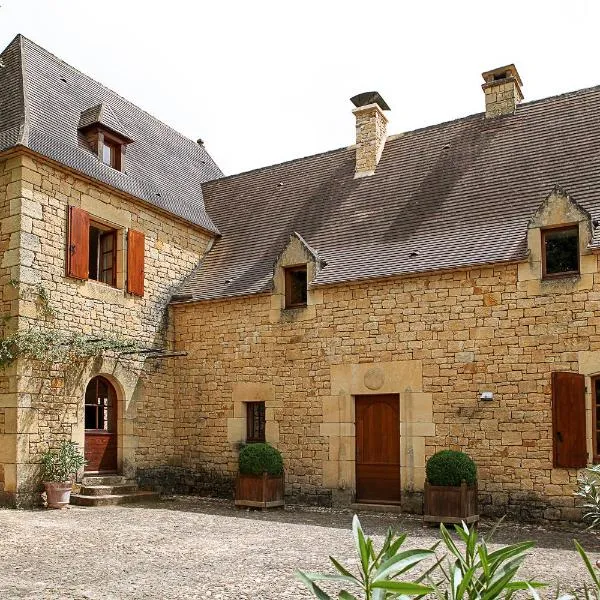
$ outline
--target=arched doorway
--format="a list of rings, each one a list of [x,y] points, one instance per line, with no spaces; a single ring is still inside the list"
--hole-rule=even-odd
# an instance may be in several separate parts
[[[100,376],[95,376],[88,384],[85,395],[85,437],[84,452],[87,463],[85,468],[86,472],[117,473],[117,395],[115,389],[107,378]]]

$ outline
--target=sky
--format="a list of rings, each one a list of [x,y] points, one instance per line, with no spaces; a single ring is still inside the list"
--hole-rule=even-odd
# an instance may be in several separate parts
[[[378,90],[390,106],[388,134],[403,132],[480,112],[484,109],[481,72],[514,62],[521,76],[526,101],[600,84],[600,3],[596,0],[505,0],[501,2],[429,0],[409,1],[327,0],[294,2],[258,0],[177,1],[104,0],[100,2],[61,0],[0,0],[0,47],[6,46],[19,32],[73,66],[106,85],[193,140],[200,138],[226,175],[354,144],[355,128],[350,97],[360,92]]]

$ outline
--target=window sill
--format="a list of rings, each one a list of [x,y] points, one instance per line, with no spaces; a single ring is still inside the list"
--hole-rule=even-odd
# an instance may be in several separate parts
[[[87,280],[80,283],[79,291],[80,295],[86,298],[94,300],[99,300],[105,302],[114,303],[123,302],[125,295],[123,289],[111,286],[105,283],[92,280]]]
[[[91,278],[90,277],[87,281],[92,283],[94,284],[98,284],[102,286],[117,290],[119,290],[122,288],[119,288],[115,285],[109,284],[105,282]]]
[[[297,305],[293,305],[285,306],[283,310],[288,311],[299,310],[307,308],[308,305],[306,304],[299,304]]]
[[[548,275],[544,275],[541,280],[545,282],[548,281],[553,281],[578,278],[582,275],[579,271],[575,272],[568,272],[556,274]]]

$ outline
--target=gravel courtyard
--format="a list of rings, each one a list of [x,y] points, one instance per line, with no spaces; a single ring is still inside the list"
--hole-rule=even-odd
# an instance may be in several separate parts
[[[351,512],[299,507],[270,513],[235,511],[228,502],[182,497],[152,505],[98,508],[76,508],[60,511],[24,511],[0,510],[0,597],[8,599],[104,599],[190,599],[195,598],[272,600],[309,598],[308,593],[294,579],[294,570],[299,567],[310,571],[327,569],[329,553],[349,563],[352,556]],[[508,524],[496,538],[497,543],[510,543],[517,540],[535,539],[538,545],[527,560],[524,575],[560,582],[562,589],[578,586],[584,578],[584,572],[570,541],[576,536],[589,551],[600,552],[600,535],[575,528],[552,529],[540,526]],[[436,529],[422,527],[419,519],[402,515],[363,513],[360,520],[368,534],[381,535],[388,526],[409,532],[408,546],[428,546],[437,539]],[[480,529],[485,532],[490,523],[483,523]]]

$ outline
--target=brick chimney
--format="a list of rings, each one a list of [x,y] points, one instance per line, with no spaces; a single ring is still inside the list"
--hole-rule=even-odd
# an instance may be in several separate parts
[[[514,63],[506,66],[482,73],[482,76],[485,82],[482,86],[485,94],[486,112],[486,118],[492,118],[504,115],[510,115],[515,113],[517,104],[521,102],[524,98],[521,90],[522,82]]]
[[[366,92],[352,97],[351,102],[357,107],[353,110],[356,120],[356,151],[355,178],[373,175],[380,159],[385,145],[388,120],[383,111],[391,110],[378,92]]]

